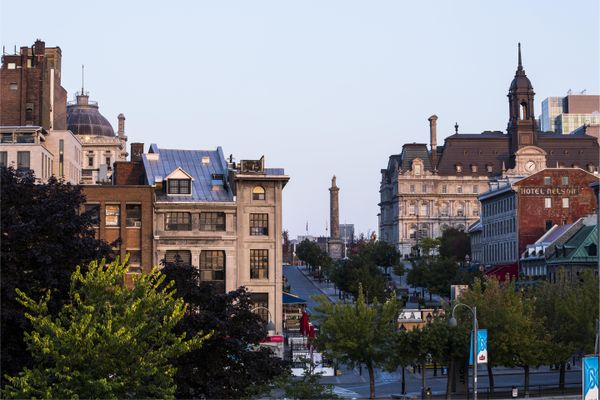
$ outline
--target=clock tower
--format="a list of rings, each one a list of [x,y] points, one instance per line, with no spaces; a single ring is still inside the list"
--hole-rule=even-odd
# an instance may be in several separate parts
[[[520,149],[526,146],[536,145],[536,123],[534,109],[534,93],[532,85],[525,72],[522,66],[521,49],[519,42],[518,49],[518,66],[508,94],[509,102],[509,120],[507,129],[510,139],[510,150],[513,155]],[[516,161],[513,157],[512,161],[514,166]]]

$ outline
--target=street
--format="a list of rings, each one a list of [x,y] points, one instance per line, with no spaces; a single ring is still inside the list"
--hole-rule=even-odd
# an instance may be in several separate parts
[[[311,297],[315,295],[326,294],[331,301],[337,301],[338,298],[333,288],[333,284],[320,283],[311,279],[303,267],[291,266],[284,266],[283,271],[291,288],[291,292],[307,300],[308,311],[313,314],[316,303]],[[334,385],[335,393],[345,398],[364,398],[369,396],[369,381],[366,369],[361,372],[358,368],[350,369],[341,367],[342,376],[322,377],[321,383]],[[378,397],[388,397],[401,394],[401,369],[393,372],[376,370],[376,393]],[[519,368],[510,368],[496,367],[494,371],[495,386],[506,391],[514,386],[518,387],[521,394],[524,382],[523,370]],[[531,368],[530,379],[530,391],[534,394],[542,386],[558,385],[558,371],[552,370],[547,366],[543,366],[538,369]],[[427,370],[426,385],[431,388],[433,395],[440,395],[446,392],[446,378],[438,369],[438,376],[433,377],[433,370]],[[407,367],[405,374],[407,395],[419,396],[421,389],[421,374]],[[581,373],[580,364],[576,364],[566,374],[565,380],[568,386],[578,385],[581,381]],[[487,369],[481,365],[479,372],[478,386],[482,399],[488,391],[488,382]],[[399,277],[392,273],[392,278],[398,287],[406,287],[405,277]],[[417,288],[409,288],[411,292]],[[440,299],[435,294],[434,299]],[[410,268],[410,264],[405,267]]]

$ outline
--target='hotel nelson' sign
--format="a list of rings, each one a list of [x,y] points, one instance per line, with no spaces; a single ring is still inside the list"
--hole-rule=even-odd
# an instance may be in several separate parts
[[[574,196],[580,194],[580,187],[519,187],[519,195],[530,196]]]

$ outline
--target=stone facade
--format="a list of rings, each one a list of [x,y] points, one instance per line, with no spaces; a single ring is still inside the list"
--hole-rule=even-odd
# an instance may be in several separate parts
[[[282,169],[264,168],[264,160],[244,160],[239,163],[226,162],[221,149],[204,151],[163,150],[152,144],[148,153],[142,156],[147,180],[153,185],[156,195],[154,207],[154,262],[158,264],[162,261],[190,264],[200,269],[201,279],[213,283],[219,291],[232,291],[243,285],[249,290],[258,312],[275,324],[276,332],[282,333],[282,290],[283,286],[282,263],[282,191],[289,178]]]
[[[330,219],[331,235],[327,244],[329,256],[334,260],[340,260],[344,255],[344,243],[340,238],[339,209],[339,189],[336,183],[336,177],[333,175],[331,187],[329,188],[330,194]]]

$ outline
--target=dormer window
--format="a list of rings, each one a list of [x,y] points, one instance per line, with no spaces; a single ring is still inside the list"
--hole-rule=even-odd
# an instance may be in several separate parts
[[[457,173],[461,173],[462,171],[462,166],[461,164],[457,164],[455,165],[456,171]]]
[[[261,186],[257,186],[253,188],[252,193],[252,199],[255,200],[265,200],[266,196],[265,195],[265,189]]]
[[[471,164],[471,172],[473,173],[477,173],[478,167],[477,169],[477,165]]]
[[[191,194],[191,179],[169,179],[168,182],[167,194],[183,194],[187,195]]]
[[[486,169],[488,173],[492,173],[493,171],[493,165],[489,164],[487,164],[486,167]]]
[[[419,164],[415,165],[415,169],[414,170],[415,175],[421,175],[421,165],[417,165]]]

